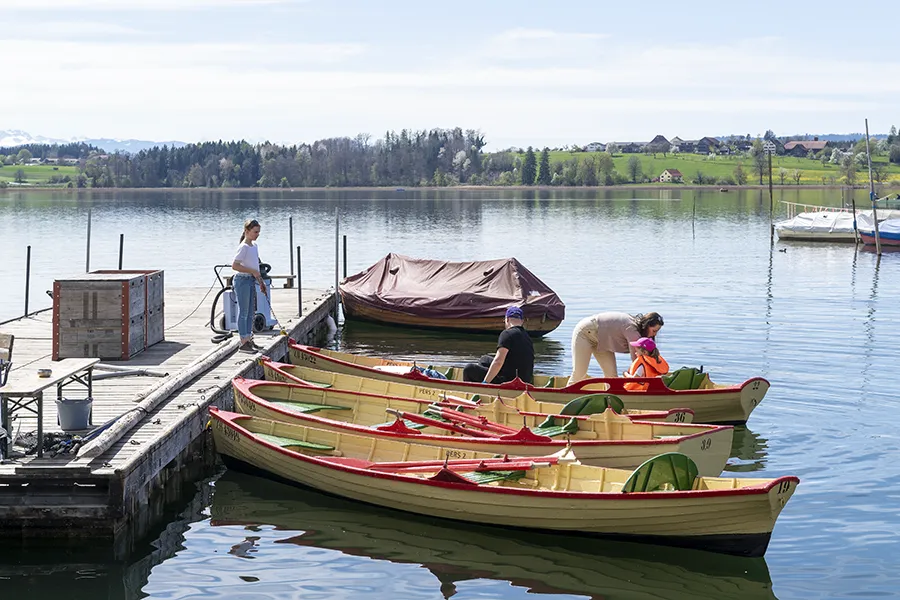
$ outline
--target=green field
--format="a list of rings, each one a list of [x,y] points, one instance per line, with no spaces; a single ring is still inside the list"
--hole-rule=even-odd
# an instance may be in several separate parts
[[[45,186],[49,185],[50,178],[55,176],[60,177],[69,176],[73,181],[77,176],[77,167],[72,165],[64,165],[60,166],[52,165],[4,165],[0,170],[0,181],[9,182],[11,185],[15,180],[17,171],[21,169],[24,172],[26,185],[34,185]]]
[[[733,177],[735,167],[740,163],[747,177],[747,185],[759,184],[759,177],[754,173],[752,158],[745,156],[718,156],[711,159],[699,154],[670,154],[665,157],[659,152],[655,157],[651,154],[618,154],[613,157],[616,170],[620,174],[628,176],[627,164],[630,157],[636,156],[640,159],[643,175],[651,179],[657,177],[666,169],[677,169],[684,175],[684,183],[691,183],[696,177],[698,171],[717,180],[722,178]],[[827,164],[823,165],[820,161],[788,156],[775,156],[772,162],[773,184],[781,185],[781,169],[785,170],[784,185],[796,184],[791,172],[800,170],[800,185],[841,185],[841,170],[839,165]],[[872,157],[876,163],[880,163],[885,173],[884,181],[900,181],[900,165],[888,164],[886,156]],[[555,151],[550,151],[551,163],[564,162],[573,158],[596,157],[598,153]],[[857,185],[868,181],[868,172],[864,168],[857,171]],[[768,184],[768,176],[766,172],[763,179],[764,184]]]

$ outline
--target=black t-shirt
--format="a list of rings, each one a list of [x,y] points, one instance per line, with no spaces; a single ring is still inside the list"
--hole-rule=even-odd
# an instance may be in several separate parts
[[[522,326],[515,326],[504,330],[500,335],[498,341],[498,348],[504,348],[508,350],[505,360],[498,374],[491,383],[497,384],[513,380],[516,376],[528,383],[532,383],[533,378],[534,353],[532,339]]]

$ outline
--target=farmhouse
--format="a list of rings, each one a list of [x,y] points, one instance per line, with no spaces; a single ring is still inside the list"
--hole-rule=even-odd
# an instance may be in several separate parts
[[[810,151],[814,152],[818,152],[828,147],[828,141],[819,141],[817,137],[812,140],[808,140],[790,141],[784,144],[784,150],[787,155],[803,157],[807,155]]]
[[[718,139],[711,137],[703,137],[695,144],[695,152],[699,154],[708,154],[712,151],[717,151],[721,145],[721,143]]]
[[[587,152],[602,152],[606,150],[606,145],[602,143],[598,142],[593,142],[586,145],[584,149]]]
[[[683,175],[679,170],[675,169],[665,169],[659,177],[659,182],[670,183],[683,183]]]

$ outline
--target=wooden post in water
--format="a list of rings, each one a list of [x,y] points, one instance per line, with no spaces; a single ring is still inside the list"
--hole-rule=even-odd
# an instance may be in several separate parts
[[[339,288],[339,270],[340,248],[340,211],[338,205],[335,208],[335,288],[334,292],[335,296],[335,321],[337,324],[338,318],[340,301]]]
[[[853,227],[855,242],[858,246],[861,242],[858,230],[857,221],[857,211],[855,201],[855,196],[851,187],[851,208],[853,216]],[[842,185],[842,209],[844,205],[844,189]]]
[[[346,279],[347,277],[347,236],[345,233],[342,237],[343,243],[343,278]]]
[[[91,230],[92,212],[90,208],[88,212],[87,226],[86,249],[86,266],[85,268],[86,272],[90,272],[90,257],[91,235]]]
[[[866,150],[869,174],[870,192],[870,200],[872,205],[874,229],[874,234],[876,245],[876,253],[879,257],[881,254],[881,249],[879,228],[877,216],[876,198],[874,188],[874,184],[872,176],[872,169],[871,156],[869,146],[869,137],[868,120],[865,118],[866,136]]]
[[[296,282],[298,294],[298,318],[302,316],[302,293],[301,270],[301,246],[298,245],[296,248],[297,264],[297,275]]]
[[[124,238],[124,234],[120,234],[119,246],[118,263],[118,270],[122,271],[123,267],[123,256]]]
[[[26,318],[29,314],[29,301],[30,277],[31,245],[27,246],[26,259],[26,267],[25,290],[24,311],[24,315]]]
[[[289,245],[290,267],[290,275],[293,276],[294,274],[294,256],[293,251],[294,247],[293,240],[293,220],[291,215],[289,218]],[[291,287],[286,285],[285,287]],[[289,282],[292,280],[288,280]]]

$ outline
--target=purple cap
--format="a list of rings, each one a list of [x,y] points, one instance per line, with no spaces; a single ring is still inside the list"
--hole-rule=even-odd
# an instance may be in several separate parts
[[[524,320],[524,314],[521,308],[517,306],[512,306],[507,309],[505,314],[506,318],[511,318],[515,319]]]
[[[648,352],[653,352],[657,348],[656,344],[653,339],[646,337],[642,337],[637,340],[628,343],[632,346],[641,348]]]

